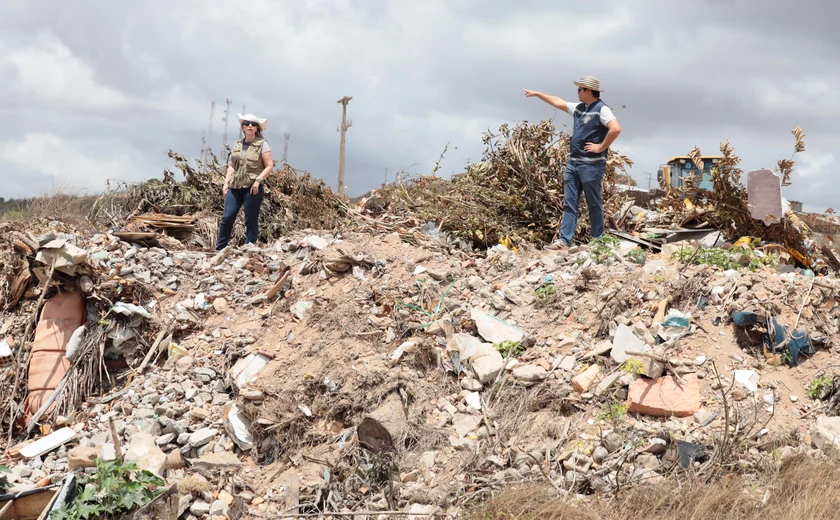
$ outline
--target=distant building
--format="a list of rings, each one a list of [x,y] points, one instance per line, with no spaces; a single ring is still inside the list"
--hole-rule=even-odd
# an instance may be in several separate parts
[[[790,208],[793,212],[795,212],[799,213],[803,211],[803,206],[801,202],[797,201],[788,201]]]

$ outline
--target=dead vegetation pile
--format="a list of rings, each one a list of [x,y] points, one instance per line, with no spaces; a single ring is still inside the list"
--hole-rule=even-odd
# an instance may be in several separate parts
[[[486,132],[482,138],[486,147],[482,160],[468,165],[466,173],[449,181],[435,176],[438,167],[429,175],[406,180],[384,188],[363,203],[365,213],[376,216],[385,214],[412,215],[424,222],[437,222],[440,229],[482,248],[490,247],[506,239],[519,243],[546,244],[557,237],[563,212],[563,175],[569,156],[569,133],[557,130],[551,120],[545,120],[537,124],[521,123],[511,126],[503,124],[496,133]],[[605,213],[609,215],[620,209],[625,200],[616,187],[616,177],[633,164],[629,158],[611,151],[608,160],[603,193]],[[583,200],[578,226],[578,236],[584,237],[589,230],[588,211]]]
[[[184,176],[184,182],[179,182],[174,171],[166,168],[162,179],[153,179],[143,183],[126,185],[120,184],[107,192],[92,208],[91,215],[97,218],[106,217],[115,225],[121,228],[128,217],[148,212],[178,216],[195,216],[199,246],[214,248],[219,222],[224,209],[223,187],[227,164],[213,154],[209,162],[196,161],[193,167],[187,157],[170,150],[167,155],[175,162],[174,167]],[[273,172],[265,182],[265,195],[260,216],[260,240],[271,241],[299,229],[333,230],[345,223],[347,198],[335,193],[322,181],[313,177],[310,173],[286,166]],[[243,219],[238,217],[233,234],[234,243],[241,242],[245,235]]]
[[[781,520],[826,520],[836,518],[840,500],[840,468],[835,461],[817,461],[801,455],[789,459],[763,475],[753,475],[753,479],[732,474],[710,484],[686,476],[679,485],[669,482],[632,488],[623,495],[606,500],[591,500],[581,503],[557,497],[551,488],[535,485],[504,490],[496,498],[473,511],[469,518],[476,520],[494,519],[549,520],[669,520],[673,519],[694,520],[726,519],[731,520],[762,520],[770,518]]]

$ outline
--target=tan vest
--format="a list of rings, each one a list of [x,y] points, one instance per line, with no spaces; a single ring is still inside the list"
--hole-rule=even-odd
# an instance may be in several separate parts
[[[245,152],[244,161],[241,156],[244,139],[240,139],[233,144],[231,150],[231,162],[235,171],[230,184],[230,188],[236,189],[247,188],[251,187],[259,174],[266,168],[260,153],[265,138],[256,137]]]

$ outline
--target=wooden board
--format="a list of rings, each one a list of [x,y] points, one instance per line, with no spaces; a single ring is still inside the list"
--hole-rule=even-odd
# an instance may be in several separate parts
[[[45,489],[42,491],[13,499],[6,503],[0,512],[0,520],[37,520],[46,507],[50,504],[58,488],[54,489]]]

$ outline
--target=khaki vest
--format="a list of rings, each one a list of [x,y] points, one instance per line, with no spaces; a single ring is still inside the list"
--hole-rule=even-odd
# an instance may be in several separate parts
[[[230,188],[236,189],[247,188],[251,187],[259,174],[266,168],[260,153],[265,138],[256,137],[245,152],[244,160],[242,160],[241,155],[244,139],[240,139],[234,143],[231,149],[231,162],[235,171],[232,179],[230,183]]]

